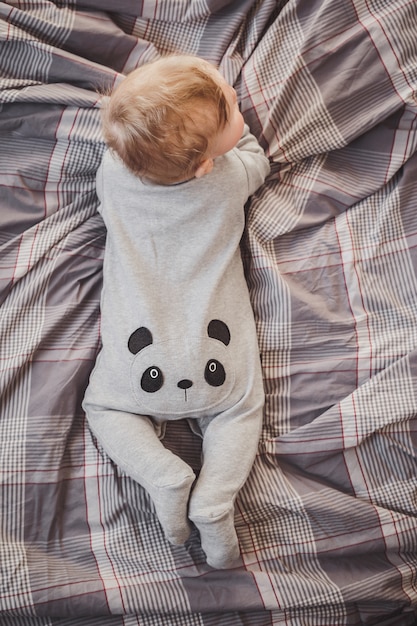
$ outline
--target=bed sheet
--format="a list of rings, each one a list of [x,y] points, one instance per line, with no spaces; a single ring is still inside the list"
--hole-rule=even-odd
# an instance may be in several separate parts
[[[414,625],[417,613],[417,119],[417,7],[414,0],[30,0],[0,2],[0,619],[2,626],[265,626]],[[236,88],[244,117],[272,161],[271,175],[247,206],[247,227],[242,249],[258,330],[266,394],[264,428],[254,468],[236,503],[236,523],[242,554],[241,566],[229,571],[215,571],[206,564],[195,531],[184,547],[166,543],[147,493],[112,464],[89,432],[80,404],[100,345],[99,305],[105,232],[96,208],[95,173],[104,150],[99,117],[100,95],[138,65],[172,50],[189,52],[213,61]],[[200,443],[182,422],[168,427],[165,444],[199,469]]]

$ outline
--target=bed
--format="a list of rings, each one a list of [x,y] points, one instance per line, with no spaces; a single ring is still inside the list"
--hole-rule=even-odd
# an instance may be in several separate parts
[[[2,626],[260,626],[412,625],[417,617],[417,4],[412,0],[11,0],[0,3],[0,465],[0,622]],[[241,249],[257,325],[266,396],[263,431],[254,467],[236,502],[235,521],[242,555],[239,567],[222,571],[207,566],[196,531],[183,547],[166,542],[147,493],[114,465],[91,434],[80,404],[100,345],[100,299],[105,231],[96,207],[95,174],[105,148],[100,130],[100,95],[140,64],[173,50],[197,54],[216,64],[236,89],[244,117],[271,161],[271,175],[246,206],[247,224]],[[201,442],[182,421],[170,424],[163,443],[199,470]]]

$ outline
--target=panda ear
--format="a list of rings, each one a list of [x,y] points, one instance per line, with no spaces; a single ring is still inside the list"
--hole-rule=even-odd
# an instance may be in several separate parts
[[[214,319],[209,322],[207,330],[209,337],[216,339],[222,342],[226,346],[229,344],[231,337],[229,329],[227,325],[223,321]]]
[[[136,354],[144,348],[153,343],[153,338],[151,332],[145,327],[140,327],[132,333],[128,341],[128,346],[129,350],[132,354]]]

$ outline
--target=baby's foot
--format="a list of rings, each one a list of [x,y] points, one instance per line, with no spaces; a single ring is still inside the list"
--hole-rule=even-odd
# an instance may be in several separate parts
[[[191,529],[187,515],[190,490],[195,478],[194,473],[191,473],[183,478],[181,482],[171,485],[154,487],[150,493],[155,506],[158,518],[164,530],[165,536],[173,545],[183,545],[190,535]]]
[[[200,534],[202,548],[206,555],[207,563],[212,567],[218,569],[226,569],[235,567],[239,564],[240,553],[237,535],[234,524],[234,507],[228,509],[219,515],[214,512],[208,515],[190,514],[190,517],[198,529]]]

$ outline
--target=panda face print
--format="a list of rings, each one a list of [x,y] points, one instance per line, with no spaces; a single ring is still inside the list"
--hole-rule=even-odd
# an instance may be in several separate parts
[[[206,415],[207,411],[225,401],[232,391],[235,379],[233,367],[228,349],[231,337],[227,325],[219,320],[212,320],[208,326],[206,336],[166,340],[159,342],[155,340],[150,330],[144,327],[138,328],[130,337],[128,343],[129,350],[134,356],[131,367],[131,388],[135,399],[142,411],[147,411],[150,415],[180,417],[190,414]]]

